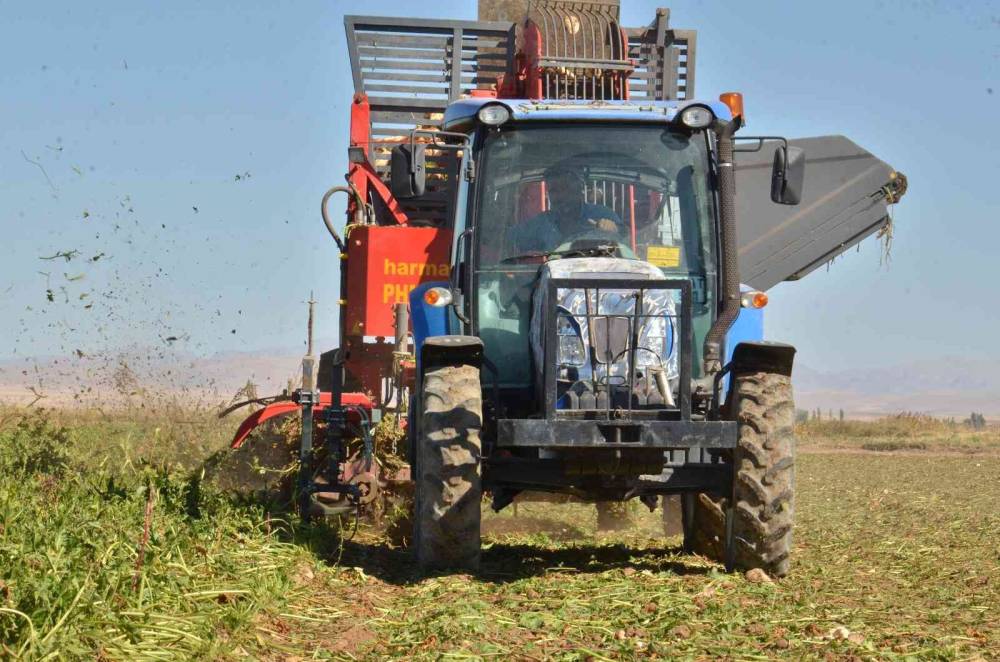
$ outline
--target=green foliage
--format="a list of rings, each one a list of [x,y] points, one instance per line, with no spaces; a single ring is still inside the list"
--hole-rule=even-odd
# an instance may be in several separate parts
[[[660,514],[633,509],[635,526],[623,532],[598,533],[594,506],[560,502],[524,503],[485,517],[483,571],[478,575],[420,576],[408,552],[386,542],[383,532],[362,526],[354,540],[345,540],[334,525],[303,528],[266,511],[258,501],[221,492],[197,466],[225,439],[206,424],[202,434],[155,432],[156,422],[86,420],[78,426],[43,416],[8,423],[0,435],[0,658],[120,660],[171,659],[624,659],[991,659],[1000,648],[1000,562],[996,554],[996,531],[1000,529],[1000,461],[990,430],[975,434],[963,425],[910,416],[858,426],[857,422],[828,420],[806,423],[807,450],[825,444],[925,444],[927,448],[896,456],[856,451],[800,455],[797,461],[797,529],[792,576],[775,583],[754,583],[705,560],[682,553],[679,539],[662,537]],[[934,453],[954,433],[977,454]],[[136,565],[149,503],[151,527],[143,565]],[[860,431],[861,437],[830,436],[830,431]],[[168,435],[173,447],[155,441]]]
[[[982,413],[972,412],[969,418],[964,421],[964,424],[975,430],[984,430],[987,425],[986,420]]]
[[[302,546],[291,543],[298,532],[277,522],[268,523],[265,512],[251,503],[241,504],[202,482],[199,472],[179,471],[174,464],[156,467],[140,461],[113,465],[114,448],[102,467],[85,470],[73,461],[73,431],[51,424],[41,413],[0,430],[0,660],[6,656],[36,658],[57,654],[64,659],[137,659],[169,650],[175,659],[215,658],[234,648],[240,628],[247,627],[256,612],[283,607],[293,597],[291,571],[311,554]],[[151,530],[142,566],[136,566],[148,500],[152,502]]]
[[[0,452],[0,473],[14,477],[29,477],[39,474],[59,476],[64,472],[68,464],[70,437],[66,428],[52,424],[42,411],[21,418],[0,437],[2,441],[2,452]]]

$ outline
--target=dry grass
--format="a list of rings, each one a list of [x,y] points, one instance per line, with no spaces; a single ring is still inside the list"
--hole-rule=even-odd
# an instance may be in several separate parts
[[[223,432],[208,426],[172,437],[185,469],[172,463],[165,443],[150,438],[156,422],[88,420],[65,428],[47,417],[31,417],[0,429],[0,655],[100,659],[559,659],[761,659],[982,660],[1000,657],[1000,569],[996,532],[1000,530],[1000,456],[917,451],[904,454],[854,452],[811,454],[830,438],[808,428],[806,451],[799,457],[796,547],[793,575],[777,583],[755,583],[678,550],[679,540],[661,536],[659,514],[639,512],[631,531],[598,534],[593,506],[528,503],[487,518],[483,570],[476,576],[421,576],[407,551],[391,545],[377,530],[363,528],[354,540],[341,540],[335,527],[298,528],[251,501],[219,493],[190,468],[222,444]],[[932,450],[940,441],[925,426],[896,421],[869,428],[840,445],[911,437],[892,433],[910,427]],[[149,494],[153,495],[151,530],[135,592],[131,589]],[[964,435],[962,444],[992,444],[990,438]],[[142,461],[146,452],[157,454],[156,465]]]
[[[1000,452],[1000,426],[990,425],[981,430],[975,430],[961,422],[940,419],[918,414],[903,413],[872,421],[839,420],[812,420],[797,424],[796,432],[801,446],[808,448],[862,448],[875,451],[950,451],[974,453],[991,453]]]

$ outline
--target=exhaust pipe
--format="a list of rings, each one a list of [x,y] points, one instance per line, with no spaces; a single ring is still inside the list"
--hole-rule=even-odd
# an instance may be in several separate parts
[[[715,126],[719,164],[720,239],[722,256],[722,309],[706,335],[703,350],[703,367],[706,375],[713,375],[722,370],[722,348],[726,334],[740,312],[740,300],[735,211],[735,192],[733,136],[741,124],[738,117],[727,123],[718,122]]]

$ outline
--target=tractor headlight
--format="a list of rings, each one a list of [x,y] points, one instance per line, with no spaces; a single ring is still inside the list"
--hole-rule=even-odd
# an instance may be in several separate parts
[[[589,291],[589,307],[583,289],[559,289],[557,329],[558,343],[557,365],[583,367],[589,366],[592,352],[599,375],[615,375],[622,376],[627,374],[635,311],[636,297],[634,291],[622,290],[602,291],[599,302],[594,290]],[[673,298],[670,290],[646,290],[643,297],[642,312],[638,319],[640,324],[635,355],[635,368],[665,368],[669,379],[678,376],[678,366],[676,353],[677,339]]]
[[[679,118],[682,125],[690,129],[703,129],[709,126],[714,119],[714,114],[709,108],[702,106],[691,106],[682,111]]]
[[[480,122],[487,125],[494,126],[501,125],[510,119],[510,111],[506,106],[496,103],[486,105],[479,109],[477,116]]]
[[[673,364],[674,337],[675,331],[672,319],[664,316],[649,319],[644,323],[639,336],[638,347],[636,357],[636,365],[641,368],[656,367],[666,367]]]
[[[579,326],[572,317],[560,316],[557,329],[558,343],[557,365],[562,366],[582,367],[586,364],[587,356]]]

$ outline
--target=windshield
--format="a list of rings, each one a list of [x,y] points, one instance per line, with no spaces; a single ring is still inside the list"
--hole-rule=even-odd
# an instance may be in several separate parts
[[[614,253],[621,257],[644,260],[669,271],[682,271],[703,276],[710,256],[712,222],[705,137],[685,134],[661,126],[543,125],[503,131],[490,135],[485,146],[482,194],[479,211],[480,236],[490,239],[480,242],[479,266],[536,262],[544,254]]]
[[[660,125],[547,124],[511,126],[489,134],[484,143],[478,178],[475,325],[486,346],[486,354],[498,368],[502,386],[526,385],[532,381],[528,339],[532,290],[539,266],[544,260],[575,256],[611,256],[643,260],[660,268],[669,277],[690,279],[693,293],[694,366],[700,366],[700,343],[711,322],[715,277],[713,203],[706,136],[699,134],[688,135]]]

